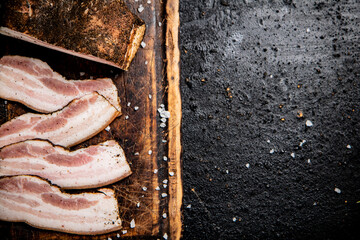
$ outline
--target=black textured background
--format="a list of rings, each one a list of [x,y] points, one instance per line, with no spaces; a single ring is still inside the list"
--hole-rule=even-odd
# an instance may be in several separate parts
[[[181,0],[180,4],[181,30],[181,87],[183,106],[183,113],[184,219],[183,239],[360,239],[360,86],[360,1],[350,1],[232,0]],[[306,119],[313,123],[313,127],[306,127]],[[337,194],[335,187],[342,191]]]

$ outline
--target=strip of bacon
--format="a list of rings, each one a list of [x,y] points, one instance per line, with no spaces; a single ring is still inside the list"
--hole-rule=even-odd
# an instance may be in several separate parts
[[[19,56],[5,56],[0,59],[0,97],[8,100],[17,101],[37,111],[47,113],[56,111],[64,107],[74,99],[78,98],[95,91],[102,95],[119,111],[121,110],[117,89],[111,79],[107,78],[92,80],[67,80],[59,74],[53,71],[47,63],[37,59]]]
[[[54,144],[69,147],[77,144],[90,138],[98,133],[110,124],[120,113],[102,96],[95,92],[90,94],[86,95],[79,99],[74,100],[67,106],[60,111],[49,114],[37,114],[29,113],[21,115],[0,126],[0,147],[14,143],[35,138],[48,140]]]
[[[10,177],[4,177],[0,179],[0,220],[19,222],[25,222],[30,225],[39,228],[77,234],[101,234],[121,229],[121,219],[120,221],[118,206],[114,191],[110,189],[101,189],[94,193],[69,194],[61,192],[59,188],[48,183],[47,181],[35,176],[14,176]]]
[[[62,188],[71,189],[82,189],[99,187],[113,183],[122,179],[130,175],[131,171],[129,165],[126,160],[124,152],[117,142],[112,140],[71,152],[59,146],[53,146],[50,142],[41,140],[30,140],[13,144],[3,147],[0,151],[0,176],[23,175],[35,175],[49,180]]]

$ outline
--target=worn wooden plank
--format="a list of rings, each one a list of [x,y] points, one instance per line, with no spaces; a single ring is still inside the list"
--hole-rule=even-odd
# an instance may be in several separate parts
[[[177,67],[177,56],[165,52],[177,47],[177,38],[170,41],[173,47],[169,48],[165,47],[167,32],[166,23],[170,19],[165,17],[165,3],[158,1],[145,2],[136,4],[131,0],[125,1],[132,12],[136,12],[141,3],[145,10],[138,14],[145,21],[147,29],[144,40],[146,47],[139,50],[127,72],[112,67],[51,50],[25,42],[2,36],[0,40],[4,43],[4,48],[0,49],[0,55],[11,54],[17,54],[41,59],[46,62],[55,70],[69,79],[81,79],[103,77],[109,77],[113,79],[118,89],[123,114],[110,125],[110,131],[103,131],[91,139],[73,148],[75,149],[97,143],[107,139],[116,139],[124,149],[133,172],[131,176],[124,180],[108,186],[115,189],[123,222],[123,228],[127,233],[117,232],[89,237],[36,229],[22,223],[0,222],[0,233],[7,239],[103,239],[111,238],[117,240],[117,233],[124,237],[145,239],[162,238],[166,232],[172,239],[179,239],[181,232],[181,214],[180,210],[182,198],[181,179],[181,158],[180,131],[181,105],[179,101],[178,70],[172,70],[169,76],[166,72]],[[0,100],[0,108],[1,116],[5,116],[9,119],[31,110],[18,103]],[[171,117],[166,128],[159,128],[160,120],[157,111],[160,104],[165,104],[171,113]],[[167,15],[176,14],[177,8],[167,11]],[[177,31],[176,20],[171,27],[172,31]],[[135,220],[135,228],[130,228],[131,219]],[[165,178],[169,180],[167,188],[163,188]],[[168,156],[169,161],[163,161],[163,156]],[[167,193],[168,197],[161,197],[161,193]],[[169,172],[174,172],[175,176],[169,176]],[[160,192],[154,189],[160,185]],[[168,218],[162,217],[165,212]],[[142,187],[147,187],[145,192]],[[156,168],[158,173],[154,174]]]

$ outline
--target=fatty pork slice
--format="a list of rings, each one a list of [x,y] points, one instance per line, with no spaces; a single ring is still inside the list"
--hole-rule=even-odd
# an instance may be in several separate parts
[[[86,140],[97,134],[111,123],[120,113],[102,96],[95,92],[90,94],[86,95],[79,99],[74,100],[67,106],[61,110],[50,114],[39,114],[27,113],[19,116],[0,126],[0,147],[14,143],[35,138],[48,140],[54,144],[66,147],[70,147]]]
[[[23,175],[35,175],[49,180],[62,188],[71,189],[81,189],[99,187],[113,183],[122,179],[130,175],[131,171],[129,165],[126,160],[124,152],[117,142],[112,140],[71,152],[59,146],[53,146],[50,142],[41,140],[30,140],[13,144],[3,147],[0,151],[0,176]]]
[[[92,80],[67,80],[62,76],[52,70],[48,64],[38,59],[19,56],[5,56],[0,59],[0,97],[5,99],[19,102],[37,111],[47,113],[53,112],[63,108],[70,102],[75,99],[95,91],[102,95],[119,111],[121,110],[117,89],[111,79],[107,78]]]
[[[14,176],[0,178],[0,220],[18,222],[24,222],[34,227],[76,234],[101,234],[121,229],[121,220],[119,216],[118,204],[113,190],[109,189],[98,189],[99,192],[75,194],[69,194],[61,192],[59,188],[50,184],[45,180],[35,176]]]

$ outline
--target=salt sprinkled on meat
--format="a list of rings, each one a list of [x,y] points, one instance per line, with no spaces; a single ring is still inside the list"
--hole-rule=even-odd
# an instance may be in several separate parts
[[[143,5],[141,4],[140,3],[138,10],[139,13],[141,13],[144,9]]]
[[[148,95],[149,99],[152,99],[152,95],[150,94]]]
[[[145,61],[145,65],[149,64],[148,63],[148,61]]]
[[[160,22],[158,22],[158,26],[161,27],[162,23]]]
[[[160,190],[160,187],[158,186],[154,189],[158,191]]]
[[[170,177],[171,176],[174,176],[174,172],[169,172]]]
[[[166,126],[166,124],[165,123],[161,123],[160,126],[161,128],[165,128]]]
[[[191,208],[191,204],[189,204],[185,207],[189,209]]]
[[[162,193],[161,196],[164,197],[162,198],[167,197],[167,193]]]
[[[167,214],[165,213],[161,216],[165,219],[167,216]]]
[[[163,184],[163,188],[167,188],[167,184]]]
[[[141,47],[144,48],[146,47],[146,43],[142,41],[141,43]]]
[[[148,153],[150,156],[152,154],[152,150],[149,150]]]
[[[118,237],[116,238],[120,238],[120,234],[115,235]]]
[[[311,164],[311,160],[309,158],[307,161],[308,164]]]
[[[310,28],[307,28],[306,31],[308,33],[311,31]]]
[[[133,218],[132,221],[130,223],[130,228],[135,228],[135,220]]]
[[[349,149],[351,149],[353,147],[350,145],[345,146]]]
[[[110,126],[108,126],[104,129],[107,131],[110,131]]]
[[[137,106],[135,106],[134,109],[136,111],[140,108]]]
[[[168,141],[164,139],[163,138],[162,142],[165,143]]]
[[[127,230],[122,230],[122,233],[125,234],[127,233]]]
[[[163,160],[166,161],[169,159],[165,156],[163,156]]]
[[[170,118],[170,112],[168,111],[164,111],[166,110],[160,112],[160,116],[163,118]]]
[[[339,188],[335,188],[334,191],[339,194],[341,193],[341,190]]]
[[[272,149],[270,150],[270,154],[272,154],[276,151],[273,149]]]
[[[112,240],[112,238],[108,237],[108,239],[106,240]]]
[[[139,155],[139,152],[135,152],[134,155],[137,156]]]
[[[154,174],[158,173],[158,169],[154,169]]]
[[[291,157],[294,158],[295,158],[295,153],[291,153]]]
[[[165,118],[161,118],[161,120],[160,118],[161,122],[166,123],[167,119]]]
[[[236,222],[237,218],[236,220],[236,217],[233,217],[232,221],[233,219],[233,222]]]
[[[147,3],[150,4],[151,4],[151,0],[148,0]]]
[[[229,172],[229,170],[226,170],[226,174],[230,173]]]
[[[245,165],[248,169],[250,166],[250,164],[248,163]]]
[[[164,182],[162,183],[167,184],[168,182],[168,180],[166,179],[162,181]]]
[[[270,143],[270,140],[267,140],[267,143]]]
[[[163,236],[164,239],[167,240],[168,238],[168,236],[166,232]]]
[[[306,144],[306,140],[302,140],[299,145],[301,148],[305,142]]]
[[[136,205],[139,209],[140,206],[140,203],[139,201]]]
[[[144,191],[147,191],[147,187],[142,187],[143,192]]]
[[[313,124],[310,120],[306,120],[306,126],[308,127],[312,127],[313,125]]]
[[[126,120],[130,118],[129,117],[127,114],[125,117]]]

